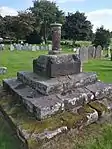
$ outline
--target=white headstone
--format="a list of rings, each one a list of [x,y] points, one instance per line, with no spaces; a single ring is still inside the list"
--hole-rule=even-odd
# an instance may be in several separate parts
[[[108,52],[108,56],[110,59],[111,55],[111,49],[109,45]],[[102,49],[102,51],[103,51],[103,50]]]
[[[36,51],[36,46],[34,44],[32,47],[32,51]]]
[[[52,45],[49,44],[48,46],[48,50],[51,51],[52,51]]]
[[[10,46],[10,51],[14,51],[14,47],[12,43]]]
[[[40,47],[38,46],[36,46],[36,50],[40,50]]]

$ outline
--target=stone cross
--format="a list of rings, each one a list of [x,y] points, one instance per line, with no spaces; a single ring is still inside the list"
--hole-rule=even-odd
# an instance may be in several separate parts
[[[54,23],[55,24],[51,24],[52,32],[52,51],[49,51],[49,54],[59,54],[61,50],[60,44],[61,38],[61,28],[62,24]]]

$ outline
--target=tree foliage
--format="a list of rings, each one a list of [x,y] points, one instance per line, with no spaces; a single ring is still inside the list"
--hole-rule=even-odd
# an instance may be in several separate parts
[[[65,38],[69,39],[73,39],[74,41],[79,40],[90,40],[90,39],[92,36],[92,26],[91,22],[87,20],[87,18],[84,13],[80,13],[78,10],[77,12],[73,14],[69,13],[68,12],[68,16],[66,16],[66,20],[64,25],[63,26],[64,34]]]
[[[34,0],[34,4],[33,7],[30,8],[31,12],[35,15],[37,23],[38,21],[40,26],[40,31],[41,37],[42,35],[46,43],[46,41],[49,35],[50,31],[50,24],[55,22],[64,23],[64,14],[62,10],[59,10],[59,9],[55,2],[53,2],[45,0],[40,0],[42,1],[37,0],[35,2]]]
[[[108,47],[108,46],[110,42],[110,36],[111,38],[110,34],[111,35],[109,31],[109,30],[104,29],[104,28],[102,25],[99,29],[98,27],[95,34],[95,40],[94,38],[93,44],[96,46],[100,45],[103,47],[101,48],[107,47]]]
[[[47,40],[47,39],[51,39],[51,31],[50,24],[55,22],[63,24],[62,29],[62,38],[65,39],[69,39],[74,41],[79,40],[93,40],[93,44],[98,45],[100,44],[103,47],[109,43],[109,41],[110,35],[108,30],[106,30],[102,27],[98,29],[97,30],[95,34],[93,34],[92,29],[92,25],[85,15],[85,13],[80,13],[82,12],[77,11],[73,14],[74,13],[69,13],[66,17],[63,11],[59,9],[55,2],[51,2],[50,0],[36,0],[33,2],[33,6],[24,11],[19,12],[17,16],[8,16],[4,17],[0,16],[0,37],[6,38],[7,37],[11,39],[20,40],[26,40],[28,41],[32,39],[32,43],[41,42],[43,38],[46,44]],[[111,38],[112,36],[112,31],[111,33]],[[93,39],[94,36],[94,41]]]

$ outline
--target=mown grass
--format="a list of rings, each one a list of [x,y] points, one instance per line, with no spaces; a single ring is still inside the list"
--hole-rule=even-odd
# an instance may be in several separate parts
[[[31,71],[32,69],[32,63],[33,59],[38,57],[41,54],[45,54],[48,52],[44,51],[33,52],[29,51],[15,51],[11,52],[6,50],[7,51],[0,51],[0,64],[1,66],[5,66],[9,69],[8,70],[7,74],[3,75],[0,75],[0,81],[5,78],[16,77],[16,74],[18,71],[27,70]],[[108,124],[103,127],[102,125],[102,128],[96,126],[94,130],[89,130],[90,134],[89,136],[87,132],[80,137],[82,137],[83,135],[87,138],[85,139],[79,143],[74,141],[75,147],[73,148],[81,149],[85,149],[83,148],[90,149],[112,149],[112,125],[108,125]],[[88,62],[90,63],[84,64],[84,71],[95,72],[98,74],[100,80],[104,81],[105,82],[112,82],[112,61],[106,60],[92,60]],[[21,149],[21,147],[19,144],[19,142],[12,132],[10,130],[7,124],[0,118],[0,149]],[[91,134],[94,133],[95,133],[95,137],[91,138]],[[100,130],[102,135],[99,135]],[[64,52],[68,52],[66,49]]]
[[[23,146],[19,139],[17,138],[13,131],[12,132],[9,126],[5,120],[3,119],[1,115],[0,116],[0,149],[23,149]]]

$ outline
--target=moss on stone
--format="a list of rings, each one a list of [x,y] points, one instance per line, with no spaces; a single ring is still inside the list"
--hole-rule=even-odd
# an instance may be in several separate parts
[[[48,130],[54,130],[58,128],[66,125],[72,128],[73,125],[83,118],[83,116],[78,114],[73,114],[69,112],[65,112],[54,115],[53,116],[41,121],[36,120],[34,116],[33,116],[28,112],[26,110],[21,104],[15,104],[15,103],[14,99],[8,98],[9,99],[4,99],[0,101],[1,107],[2,105],[4,109],[9,116],[10,116],[12,120],[15,124],[20,126],[23,130],[27,130],[28,133],[40,133],[47,129]]]
[[[108,112],[108,110],[106,106],[104,104],[97,101],[95,101],[88,104],[93,108],[94,109],[95,109],[102,114],[104,112]]]
[[[94,111],[95,110],[88,105],[86,104],[85,103],[84,108],[86,113],[93,113]]]

